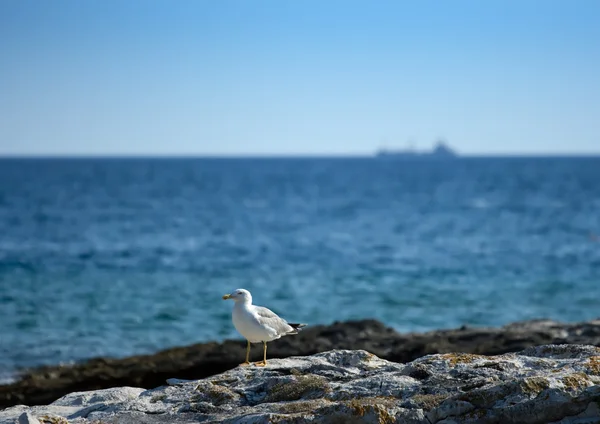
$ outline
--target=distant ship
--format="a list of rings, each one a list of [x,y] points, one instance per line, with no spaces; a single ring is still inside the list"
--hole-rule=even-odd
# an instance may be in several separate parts
[[[418,151],[410,149],[408,150],[392,150],[382,149],[378,151],[376,155],[378,158],[401,159],[452,159],[458,157],[457,153],[443,142],[439,141],[431,151]]]

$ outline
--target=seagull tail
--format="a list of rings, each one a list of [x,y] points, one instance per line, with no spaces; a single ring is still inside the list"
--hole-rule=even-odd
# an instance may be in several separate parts
[[[293,328],[293,331],[288,333],[289,335],[298,334],[299,330],[300,332],[302,328],[307,326],[307,324],[297,323],[287,323]]]

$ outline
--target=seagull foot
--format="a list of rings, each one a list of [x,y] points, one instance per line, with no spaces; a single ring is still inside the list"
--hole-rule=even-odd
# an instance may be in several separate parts
[[[251,363],[247,361],[245,362],[240,364],[240,366],[249,366],[250,364]]]
[[[260,367],[265,367],[267,365],[266,361],[260,361],[253,364]]]

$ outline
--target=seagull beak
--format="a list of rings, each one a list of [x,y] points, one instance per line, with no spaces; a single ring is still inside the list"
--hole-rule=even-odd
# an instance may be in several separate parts
[[[221,299],[226,300],[231,298],[231,295],[230,294],[226,294],[221,297],[223,298]]]

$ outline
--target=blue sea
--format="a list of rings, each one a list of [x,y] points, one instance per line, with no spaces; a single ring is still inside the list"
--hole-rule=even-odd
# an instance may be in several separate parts
[[[422,331],[466,325],[496,326],[519,320],[542,317],[566,321],[586,320],[600,316],[600,158],[461,158],[454,160],[390,160],[365,158],[165,159],[0,159],[0,380],[10,380],[18,369],[44,364],[68,363],[98,356],[123,357],[180,345],[238,337],[230,321],[231,303],[220,300],[222,295],[240,287],[251,290],[256,303],[269,307],[289,319],[314,325],[349,319],[375,318],[400,331]]]

